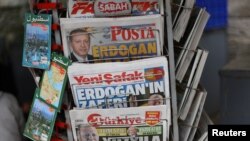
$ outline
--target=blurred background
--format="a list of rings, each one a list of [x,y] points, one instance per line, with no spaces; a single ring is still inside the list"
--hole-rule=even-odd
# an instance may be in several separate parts
[[[1,0],[0,3],[0,43],[0,67],[1,71],[0,76],[1,76],[0,85],[1,90],[3,91],[12,93],[17,99],[20,105],[27,111],[29,103],[32,101],[33,95],[35,88],[35,84],[33,78],[28,69],[22,66],[22,50],[23,46],[24,28],[23,24],[24,16],[25,12],[28,12],[29,10],[28,0]]]
[[[200,42],[200,47],[207,49],[209,53],[208,59],[203,73],[201,82],[207,90],[208,93],[205,105],[205,110],[215,123],[223,123],[228,124],[232,123],[239,124],[245,124],[250,123],[250,113],[244,110],[250,108],[250,72],[250,15],[249,11],[250,5],[248,0],[222,0],[218,1],[214,0],[197,0],[196,5],[202,7],[206,7],[211,16],[208,24]],[[0,3],[0,65],[0,84],[1,90],[12,93],[17,99],[25,114],[29,113],[29,104],[31,103],[36,86],[32,76],[28,69],[22,66],[22,56],[24,28],[23,23],[25,12],[29,12],[28,0],[1,0]]]

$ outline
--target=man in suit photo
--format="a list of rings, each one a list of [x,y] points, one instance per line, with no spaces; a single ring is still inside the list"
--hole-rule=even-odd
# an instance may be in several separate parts
[[[90,32],[89,34],[86,30],[81,28],[79,28],[72,30],[70,33],[69,38],[71,50],[72,51],[70,55],[71,60],[74,62],[80,62],[93,63],[94,58],[93,57],[92,55],[88,54],[90,49]]]

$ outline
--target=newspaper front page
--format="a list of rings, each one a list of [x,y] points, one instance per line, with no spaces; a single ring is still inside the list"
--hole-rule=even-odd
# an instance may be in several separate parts
[[[157,105],[159,106],[137,107],[117,109],[76,109],[70,110],[70,115],[73,133],[74,139],[76,141],[81,141],[90,139],[98,141],[159,141],[167,141],[169,138],[169,126],[168,117],[167,113],[168,109],[165,105]]]
[[[95,16],[95,10],[94,8],[95,0],[68,0],[68,7],[67,12],[69,17],[72,18],[94,18]],[[162,1],[156,0],[131,0],[132,9],[130,15],[133,16],[152,15],[155,14],[163,14],[163,6]],[[127,8],[123,4],[121,5],[120,6],[119,1],[114,1],[108,0],[110,1],[105,0],[107,1],[102,1],[102,4],[100,5],[99,6],[108,13],[107,16],[112,16],[112,12],[115,10],[118,12]]]
[[[166,57],[156,57],[152,58],[138,60],[127,62],[121,62],[99,63],[94,64],[74,63],[68,68],[68,75],[72,92],[73,93],[74,101],[77,107],[88,109],[89,108],[121,108],[142,106],[159,105],[167,105],[170,109],[170,97],[169,82],[168,63]]]
[[[149,57],[160,56],[162,51],[163,45],[163,18],[159,15],[151,15],[149,16],[130,17],[118,18],[92,18],[87,20],[85,19],[71,19],[61,18],[61,29],[63,45],[64,55],[70,58],[74,62],[78,62],[80,61],[75,61],[71,55],[76,53],[73,47],[73,42],[74,38],[82,36],[87,36],[81,38],[88,38],[83,43],[87,46],[85,51],[87,51],[89,57],[88,59],[98,60],[102,62],[113,60],[114,61],[133,60],[133,59]]]

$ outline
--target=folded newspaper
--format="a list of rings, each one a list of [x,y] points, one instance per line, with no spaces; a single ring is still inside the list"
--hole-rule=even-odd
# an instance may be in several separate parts
[[[169,125],[170,116],[167,114],[169,109],[166,105],[157,105],[159,106],[137,107],[117,109],[76,109],[70,110],[70,116],[73,134],[75,141],[81,141],[91,139],[105,141],[151,141],[165,141],[169,140]]]
[[[73,62],[81,62],[78,60],[73,58],[80,58],[78,57],[73,57],[72,54],[76,56],[76,51],[74,48],[73,44],[77,37],[84,36],[80,38],[84,39],[83,44],[87,46],[85,50],[88,54],[87,61],[94,60],[100,60],[101,62],[105,62],[105,60],[110,60],[121,61],[124,59],[143,58],[148,57],[157,56],[161,55],[163,43],[163,18],[159,15],[150,15],[148,16],[133,17],[115,18],[101,18],[81,19],[75,18],[71,19],[61,18],[60,20],[62,37],[64,54],[66,57],[70,57]]]
[[[159,105],[167,105],[170,109],[170,97],[169,82],[168,63],[166,57],[160,56],[162,57],[157,57],[126,62],[120,62],[98,63],[94,64],[74,63],[68,68],[68,75],[72,92],[76,106],[79,107],[88,109],[89,108],[115,108],[134,107],[138,106]]]
[[[130,15],[133,16],[149,15],[158,14],[163,14],[163,5],[161,0],[129,0],[131,3],[132,8],[126,4],[127,3],[120,0],[102,0],[101,3],[95,3],[98,1],[92,0],[68,0],[68,10],[67,8],[68,17],[73,18],[91,18],[95,17],[95,9],[99,8],[101,12],[105,13],[103,15],[110,16],[114,16],[118,15],[116,13],[122,12],[130,10]],[[96,7],[93,5],[97,5]]]

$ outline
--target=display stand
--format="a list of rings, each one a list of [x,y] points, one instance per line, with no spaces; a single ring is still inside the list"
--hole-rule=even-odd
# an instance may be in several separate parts
[[[161,0],[161,2],[164,6],[164,15],[162,15],[164,18],[165,23],[164,28],[165,29],[164,36],[165,43],[164,48],[168,52],[164,54],[162,51],[162,55],[164,55],[168,57],[169,67],[169,76],[170,92],[171,98],[170,96],[171,102],[172,124],[172,128],[170,128],[170,136],[170,140],[177,141],[179,141],[178,119],[177,110],[177,103],[176,88],[175,69],[174,51],[173,40],[172,24],[171,9],[170,0]],[[71,121],[69,119],[68,109],[69,110],[71,103],[67,100],[72,100],[67,97],[72,93],[69,93],[65,92],[65,94],[67,98],[64,98],[64,103],[68,104],[68,108],[64,109],[66,121],[67,124],[71,124],[67,122]],[[61,46],[61,39],[60,32],[57,28],[57,30],[55,30],[55,45],[57,46]],[[52,9],[53,23],[58,25],[59,23],[58,13],[57,9]],[[72,134],[68,130],[72,130],[70,129],[71,128],[67,129],[67,133],[68,141],[73,141]],[[51,2],[57,2],[56,0],[52,0]],[[53,45],[52,48],[53,50]]]

